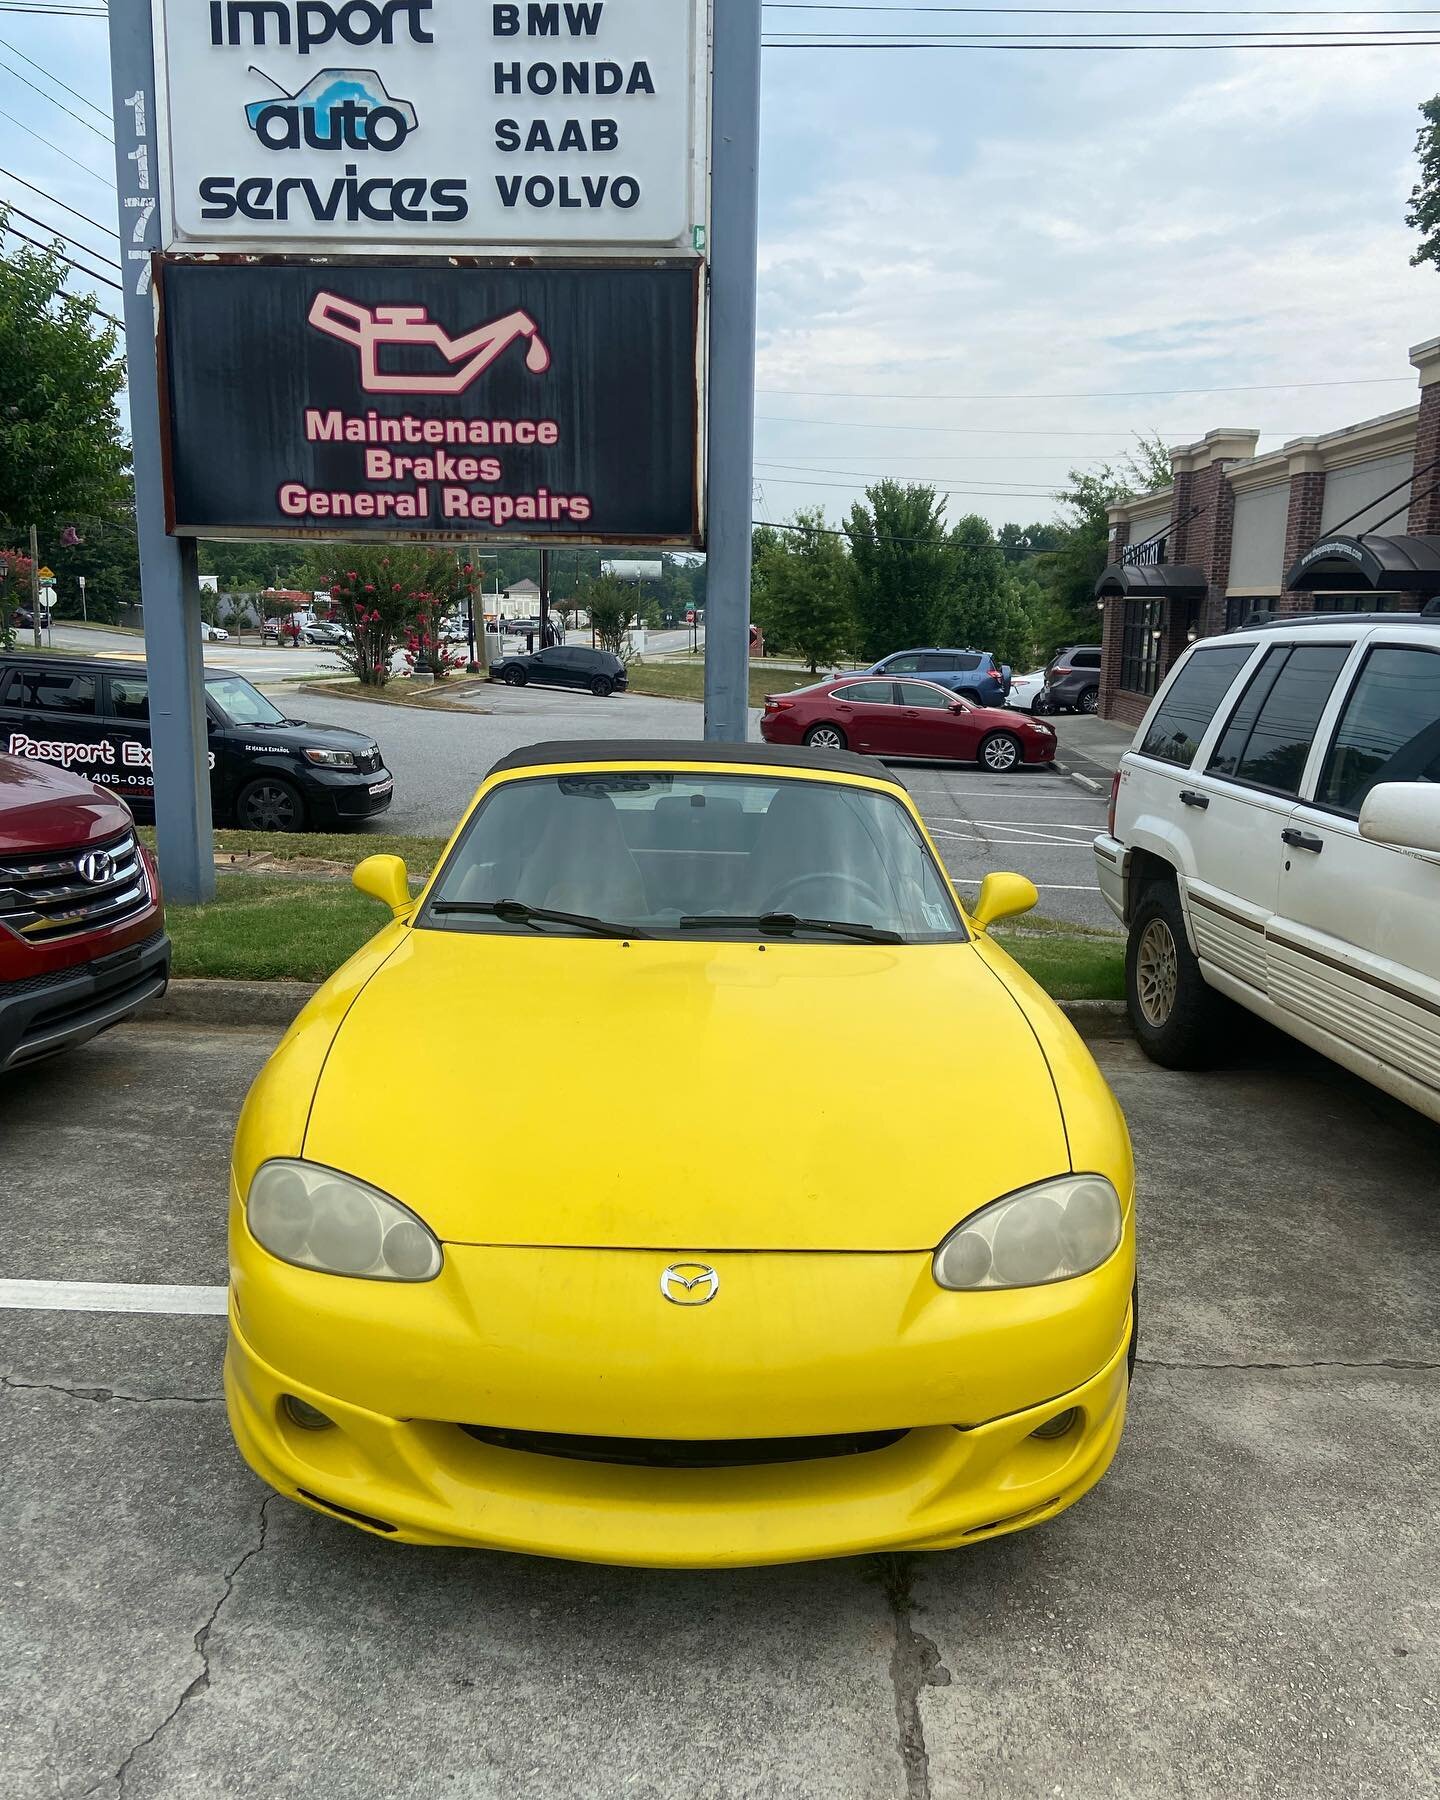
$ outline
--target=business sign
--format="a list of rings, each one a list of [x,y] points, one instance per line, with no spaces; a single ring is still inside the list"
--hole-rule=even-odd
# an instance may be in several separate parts
[[[164,238],[167,248],[215,246],[269,250],[367,248],[393,252],[462,246],[468,250],[586,245],[598,251],[701,249],[705,238],[708,57],[706,0],[184,0],[154,0],[162,130]]]
[[[693,260],[666,265],[461,267],[450,264],[165,261],[160,280],[168,450],[167,529],[180,535],[612,542],[696,547],[703,543],[698,480],[700,264]]]

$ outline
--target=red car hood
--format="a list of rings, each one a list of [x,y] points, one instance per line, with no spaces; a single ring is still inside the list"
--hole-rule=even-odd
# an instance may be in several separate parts
[[[98,789],[93,783],[43,763],[0,754],[0,856],[66,849],[116,836],[133,822],[129,810],[119,799]]]

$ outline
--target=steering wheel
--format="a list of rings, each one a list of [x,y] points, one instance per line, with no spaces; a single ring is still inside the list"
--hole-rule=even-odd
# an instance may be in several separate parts
[[[786,903],[794,892],[822,882],[839,882],[853,890],[878,914],[884,915],[886,909],[885,902],[870,884],[852,873],[839,870],[816,870],[792,877],[770,896],[766,909],[771,912],[792,911],[803,913],[804,909]]]

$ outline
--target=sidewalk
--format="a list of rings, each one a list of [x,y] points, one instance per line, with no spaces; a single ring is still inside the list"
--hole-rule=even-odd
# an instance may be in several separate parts
[[[1055,765],[1064,772],[1094,782],[1107,792],[1120,759],[1134,739],[1134,728],[1121,726],[1097,717],[1081,715],[1046,716],[1056,730],[1060,742]]]

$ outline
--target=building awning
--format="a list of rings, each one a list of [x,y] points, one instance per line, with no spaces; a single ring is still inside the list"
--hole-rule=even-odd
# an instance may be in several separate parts
[[[1440,537],[1369,534],[1358,536],[1337,535],[1321,539],[1294,563],[1284,582],[1288,590],[1310,592],[1363,590],[1408,593],[1429,596],[1440,594]]]
[[[1208,589],[1204,571],[1200,566],[1167,564],[1135,565],[1122,563],[1109,565],[1098,580],[1094,591],[1097,598],[1111,597],[1196,599],[1204,597]]]

